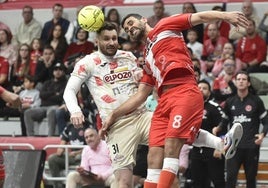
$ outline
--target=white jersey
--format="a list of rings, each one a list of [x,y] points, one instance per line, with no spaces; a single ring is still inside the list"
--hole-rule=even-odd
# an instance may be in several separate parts
[[[130,52],[118,50],[114,56],[105,56],[98,51],[86,56],[78,62],[75,66],[74,70],[71,75],[69,82],[75,81],[73,77],[79,78],[79,85],[84,81],[87,85],[99,110],[100,117],[104,120],[107,115],[127,100],[131,96],[137,92],[138,85],[135,81],[132,75],[132,71],[137,68],[136,59],[134,55]],[[68,109],[71,113],[74,112],[77,107],[71,106],[69,101],[65,99]],[[145,110],[144,104],[133,113],[139,113]],[[73,83],[68,83],[67,87],[72,84]]]

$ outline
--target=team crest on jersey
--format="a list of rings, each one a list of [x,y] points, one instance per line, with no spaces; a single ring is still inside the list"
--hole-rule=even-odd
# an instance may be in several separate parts
[[[118,63],[116,62],[111,62],[110,64],[109,62],[110,68],[111,70],[116,69],[118,67]]]
[[[252,106],[251,105],[247,105],[245,108],[246,111],[248,112],[252,111]]]

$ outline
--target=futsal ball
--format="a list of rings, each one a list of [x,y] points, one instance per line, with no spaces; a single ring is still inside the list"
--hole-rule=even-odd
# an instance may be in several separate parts
[[[81,9],[78,14],[78,20],[79,26],[83,29],[87,31],[95,31],[99,30],[102,26],[104,22],[104,15],[102,10],[98,7],[93,5],[88,5],[90,6],[86,6]]]

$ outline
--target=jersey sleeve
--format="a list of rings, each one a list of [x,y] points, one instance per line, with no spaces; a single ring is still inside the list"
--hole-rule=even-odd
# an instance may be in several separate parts
[[[143,70],[143,77],[141,78],[140,83],[141,83],[153,86],[155,85],[155,82],[153,78],[151,78],[153,77],[149,75],[146,73],[147,72]]]
[[[154,30],[159,30],[160,32],[164,30],[172,30],[182,32],[180,31],[186,30],[192,27],[191,20],[190,22],[191,16],[193,14],[188,13],[190,14],[178,14],[168,17],[161,19],[158,24],[154,27]]]

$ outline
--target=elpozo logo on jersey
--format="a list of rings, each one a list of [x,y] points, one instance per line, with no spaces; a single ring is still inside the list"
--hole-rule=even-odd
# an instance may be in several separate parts
[[[130,71],[128,69],[127,71],[113,72],[115,73],[106,74],[104,77],[104,81],[107,83],[113,83],[115,82],[127,80],[132,77],[132,75]]]

